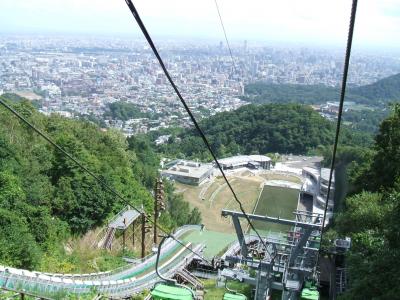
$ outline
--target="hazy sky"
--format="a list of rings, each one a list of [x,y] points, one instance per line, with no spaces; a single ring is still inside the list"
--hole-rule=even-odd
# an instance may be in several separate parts
[[[250,42],[253,40],[328,45],[344,45],[348,28],[351,0],[218,0],[222,15],[229,38],[233,41],[246,39]],[[124,34],[139,35],[138,28],[123,0],[0,0],[0,31],[7,32],[63,33]],[[133,0],[151,34],[157,36],[208,38],[223,40],[223,35],[215,6],[214,0]],[[355,34],[355,45],[366,46],[400,48],[400,0],[359,0]]]

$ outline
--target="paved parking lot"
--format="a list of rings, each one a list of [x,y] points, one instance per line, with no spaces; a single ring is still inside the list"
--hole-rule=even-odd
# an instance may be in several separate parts
[[[300,169],[304,167],[319,167],[321,162],[324,158],[320,156],[310,156],[312,157],[306,156],[285,155],[281,155],[281,162],[289,167],[295,168],[299,168]]]

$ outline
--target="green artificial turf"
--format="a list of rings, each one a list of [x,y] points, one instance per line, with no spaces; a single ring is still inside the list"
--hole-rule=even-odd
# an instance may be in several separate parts
[[[263,189],[258,202],[255,210],[255,214],[260,215],[267,215],[273,217],[278,217],[293,220],[294,216],[293,212],[297,209],[298,198],[299,194],[299,190],[283,187],[270,186],[266,185]],[[279,224],[267,223],[259,221],[255,221],[254,224],[257,229],[268,232],[268,231],[277,232],[286,232],[289,228],[289,226]]]
[[[228,247],[232,242],[237,240],[236,235],[234,234],[223,233],[212,231],[207,231],[206,229],[203,231],[194,231],[189,234],[183,238],[183,242],[191,242],[197,244],[202,243],[206,244],[206,248],[203,255],[207,258],[211,258],[218,255],[222,254]]]

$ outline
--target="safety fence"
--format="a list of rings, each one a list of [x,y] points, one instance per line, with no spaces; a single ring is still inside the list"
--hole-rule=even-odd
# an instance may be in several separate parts
[[[55,277],[28,271],[11,268],[0,267],[0,282],[1,288],[22,293],[27,293],[38,297],[59,298],[65,297],[69,294],[80,294],[99,293],[110,296],[115,296],[132,295],[152,286],[155,282],[159,280],[154,269],[150,268],[144,270],[139,278],[133,277],[116,280],[84,280]],[[190,263],[195,254],[184,248],[182,248],[160,267],[160,272],[166,276],[170,277]],[[205,245],[198,245],[193,248],[193,252],[201,252]],[[190,246],[189,242],[186,246]]]
[[[107,295],[130,295],[141,291],[152,286],[158,279],[154,269],[156,255],[153,253],[146,257],[135,261],[135,262],[111,271],[87,274],[64,274],[44,273],[0,266],[0,288],[7,290],[23,293],[45,298],[62,298],[69,294],[86,294],[96,292]],[[185,266],[191,262],[195,254],[180,245],[170,237],[166,242],[161,255],[161,260],[169,259],[162,266],[160,270],[168,276],[173,276],[177,270]],[[200,226],[192,225],[180,227],[173,235],[177,238],[192,230],[200,230]],[[193,251],[201,252],[205,245],[197,245]]]

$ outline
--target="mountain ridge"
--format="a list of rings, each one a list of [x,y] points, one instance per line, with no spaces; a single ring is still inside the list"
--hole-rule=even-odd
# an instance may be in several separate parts
[[[324,118],[307,105],[288,103],[290,104],[266,104],[260,105],[250,104],[233,111],[220,113],[200,121],[200,125],[207,137],[218,158],[240,154],[251,154],[282,153],[305,154],[321,146],[332,145],[335,131],[334,123]],[[158,150],[170,157],[197,159],[208,161],[212,159],[204,149],[203,142],[195,129],[191,127],[173,135],[168,143],[160,146]],[[341,141],[345,142],[356,141],[360,144],[365,144],[370,137],[358,132],[353,132],[345,128],[342,132]]]
[[[339,101],[340,89],[337,87],[329,87],[321,85],[272,84],[261,82],[257,82],[245,85],[245,95],[243,99],[255,104],[270,103],[291,103],[314,104],[321,104],[330,101]],[[361,104],[377,107],[385,106],[391,102],[400,100],[400,73],[379,80],[373,83],[364,86],[348,88],[346,94],[346,101],[352,101]]]

